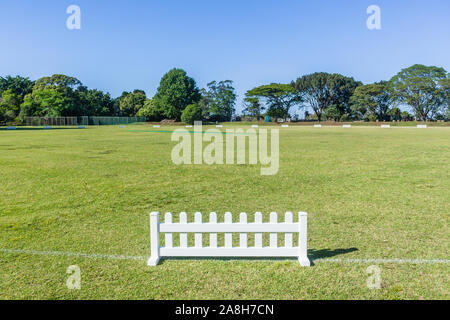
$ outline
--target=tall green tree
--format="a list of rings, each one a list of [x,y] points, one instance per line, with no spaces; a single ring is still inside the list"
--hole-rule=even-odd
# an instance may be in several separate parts
[[[20,106],[23,102],[25,96],[31,93],[33,88],[34,82],[26,78],[19,76],[11,77],[13,76],[8,76],[4,77],[0,77],[0,122],[7,122],[14,121],[20,112]]]
[[[362,85],[356,88],[352,97],[351,96],[352,109],[355,114],[357,114],[360,119],[368,119],[368,117],[374,115],[381,121],[388,120],[388,116],[393,105],[393,96],[387,81],[382,81],[372,84]]]
[[[158,121],[162,120],[162,116],[155,107],[152,100],[151,99],[147,99],[144,104],[142,108],[138,111],[137,116],[142,117],[146,117],[148,121]]]
[[[206,116],[208,116],[211,120],[220,121],[230,121],[232,116],[235,111],[236,95],[232,80],[227,80],[223,81],[212,81],[207,84],[207,89],[203,89],[202,92],[201,107]]]
[[[265,109],[263,105],[260,102],[259,98],[255,97],[247,96],[244,99],[244,105],[245,107],[243,111],[244,113],[249,114],[254,117],[259,121],[260,120],[262,116],[261,115],[264,109]]]
[[[0,96],[7,90],[11,90],[14,94],[18,96],[23,100],[26,94],[31,93],[35,83],[28,78],[26,78],[19,76],[11,77],[13,76],[8,76],[4,77],[0,77]]]
[[[436,113],[445,101],[444,93],[439,84],[441,80],[447,78],[447,72],[442,68],[434,66],[428,66],[417,64],[407,68],[403,69],[389,81],[394,93],[394,97],[397,102],[410,106],[414,113],[423,120],[428,120]]]
[[[339,115],[338,117],[334,117],[335,120],[348,119],[351,117],[351,98],[356,88],[362,85],[362,82],[356,81],[351,77],[347,77],[337,73],[329,75],[329,86],[331,91],[332,103],[331,107],[334,107]]]
[[[12,121],[18,116],[20,111],[21,97],[17,94],[11,89],[8,89],[2,92],[0,103],[0,117],[3,117],[3,121]]]
[[[55,74],[49,77],[45,77],[38,79],[35,83],[33,87],[33,91],[37,91],[41,90],[48,89],[56,90],[64,96],[68,98],[74,98],[74,92],[78,87],[82,86],[81,81],[76,78],[60,74]]]
[[[292,83],[298,94],[303,98],[304,106],[312,108],[319,121],[321,121],[322,117],[328,108],[333,107],[330,111],[327,112],[328,116],[337,119],[337,120],[345,114],[351,112],[350,103],[350,99],[354,91],[361,83],[350,77],[348,77],[338,74],[332,74],[321,72],[302,76]]]
[[[120,106],[121,114],[124,116],[135,116],[144,105],[145,101],[147,100],[145,92],[142,90],[135,90],[131,93],[127,92],[122,93],[122,95],[120,99]]]
[[[181,117],[182,122],[189,124],[194,124],[195,121],[201,121],[203,118],[203,114],[202,109],[199,105],[195,104],[191,104],[186,107],[183,111]]]
[[[46,88],[34,91],[26,96],[21,106],[21,110],[20,117],[23,120],[27,116],[55,117],[59,117],[67,111],[68,107],[72,102],[69,97],[65,96],[60,92],[56,90],[52,89],[44,89]]]
[[[331,90],[329,84],[329,74],[321,72],[303,76],[297,79],[293,84],[294,88],[298,91],[298,94],[302,96],[304,100],[304,104],[312,109],[316,115],[319,121],[321,121],[324,112],[332,103],[332,95]]]
[[[34,115],[54,117],[77,115],[77,110],[81,109],[80,105],[79,96],[76,92],[82,84],[77,78],[59,74],[56,74],[49,77],[44,77],[37,80],[34,85],[32,92],[24,97],[24,101],[21,107],[24,110],[21,110],[21,118],[28,116]]]
[[[268,115],[275,117],[280,117],[285,119],[288,117],[292,107],[298,105],[302,102],[302,98],[294,88],[294,87],[288,84],[284,84],[272,83],[272,84],[260,86],[247,91],[246,96],[248,98],[256,98],[264,100],[267,106],[267,111]]]
[[[444,100],[442,107],[442,113],[446,118],[450,118],[450,73],[449,75],[448,73],[447,78],[440,80],[440,82],[439,83],[443,94]]]
[[[104,93],[103,91],[95,89],[89,89],[85,91],[77,90],[77,92],[79,95],[79,99],[81,108],[77,115],[78,116],[84,115],[85,116],[116,116],[113,101],[109,93]]]
[[[162,78],[156,93],[152,100],[153,103],[158,113],[164,117],[171,119],[181,120],[181,112],[189,105],[198,102],[201,96],[198,88],[195,82],[195,80],[188,76],[184,70],[175,68],[165,74]]]

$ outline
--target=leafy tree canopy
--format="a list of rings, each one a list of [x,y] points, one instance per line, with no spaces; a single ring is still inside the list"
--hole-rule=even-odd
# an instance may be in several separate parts
[[[394,93],[394,98],[397,102],[405,104],[411,107],[415,114],[423,120],[429,119],[432,115],[436,113],[445,101],[444,92],[440,86],[440,81],[448,77],[445,69],[439,67],[417,64],[407,68],[403,69],[389,81]]]
[[[0,77],[0,97],[4,91],[9,90],[10,90],[15,94],[23,99],[25,95],[31,93],[34,85],[34,82],[26,78],[19,76],[14,77],[10,76],[5,76],[7,77]]]
[[[387,82],[383,81],[372,84],[362,85],[356,88],[352,97],[351,96],[352,110],[360,119],[368,119],[369,116],[374,115],[379,121],[388,120],[389,111],[393,103],[393,95]]]
[[[266,108],[262,105],[257,97],[252,97],[247,95],[244,99],[244,105],[245,107],[243,111],[245,113],[247,113],[258,119],[256,120],[260,120],[262,111]]]
[[[131,93],[127,92],[123,92],[121,97],[120,100],[120,109],[123,116],[135,116],[144,105],[145,101],[147,100],[145,92],[142,90],[135,90]]]
[[[190,77],[187,74],[184,70],[175,68],[165,74],[162,78],[156,93],[152,100],[157,112],[166,118],[180,120],[182,111],[190,104],[200,101],[200,92],[196,85],[195,81]]]
[[[285,118],[289,117],[289,113],[291,108],[296,105],[302,102],[302,98],[294,88],[294,87],[288,84],[284,84],[272,83],[272,84],[260,86],[250,90],[246,94],[246,98],[256,98],[263,99],[266,103],[268,111],[268,115]]]
[[[202,97],[200,101],[200,105],[203,113],[211,119],[218,121],[230,121],[232,116],[235,111],[236,93],[231,80],[227,80],[223,81],[218,81],[220,82],[213,81],[207,84],[208,89],[201,89]]]
[[[194,124],[195,121],[201,121],[203,117],[203,115],[202,108],[197,104],[191,104],[186,107],[183,111],[182,115],[181,116],[181,120],[185,123],[190,124]]]
[[[320,121],[326,109],[333,105],[333,110],[328,112],[329,117],[340,119],[342,115],[350,111],[350,99],[356,87],[362,84],[352,78],[337,74],[332,74],[321,72],[300,77],[292,84],[303,99],[304,105],[312,108],[318,119]]]
[[[162,120],[162,116],[155,107],[153,103],[153,100],[149,99],[147,99],[144,103],[143,107],[141,108],[137,114],[137,116],[144,117],[145,117],[150,121],[158,121]]]

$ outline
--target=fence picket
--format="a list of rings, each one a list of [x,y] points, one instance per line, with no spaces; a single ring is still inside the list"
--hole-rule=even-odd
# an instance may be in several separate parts
[[[173,234],[171,233],[166,233],[165,236],[165,246],[168,247],[173,247]],[[172,222],[172,214],[169,212],[168,211],[165,215],[165,223],[167,224],[171,224]]]
[[[243,248],[247,248],[247,233],[240,233],[240,247]],[[243,211],[240,215],[240,223],[247,223],[247,214],[244,212]]]
[[[272,248],[276,248],[277,246],[277,233],[270,233],[270,247]],[[270,223],[277,223],[277,213],[275,212],[271,212],[270,215]]]
[[[209,216],[209,223],[203,223],[202,212],[196,212],[194,216],[194,223],[187,223],[187,212],[180,212],[179,223],[174,223],[171,212],[165,213],[164,223],[159,222],[159,212],[151,212],[150,217],[150,230],[151,256],[146,263],[150,266],[157,266],[160,257],[297,257],[301,266],[309,266],[310,262],[307,256],[307,212],[298,212],[298,223],[293,221],[293,216],[291,212],[286,212],[284,222],[278,224],[278,217],[276,212],[270,212],[270,222],[262,223],[262,215],[259,211],[255,214],[254,223],[248,223],[248,218],[245,212],[241,212],[238,223],[234,223],[231,212],[225,212],[225,223],[217,223],[217,216],[215,212],[211,212]],[[270,233],[270,247],[262,247],[262,233]],[[217,242],[217,233],[225,232],[225,241],[224,246],[218,247]],[[195,233],[195,247],[188,247],[188,233]],[[210,233],[210,247],[203,247],[203,233]],[[255,233],[255,247],[248,247],[248,233]],[[278,247],[277,233],[285,233],[285,245]],[[180,247],[174,247],[173,239],[173,233],[180,233]],[[233,247],[233,233],[239,233],[239,247]],[[161,248],[159,243],[160,233],[165,233],[165,246]],[[299,237],[298,246],[293,247],[293,233],[298,233]]]
[[[198,248],[202,248],[202,233],[195,233],[195,247]],[[200,212],[196,212],[195,215],[195,223],[200,224],[202,224],[202,215]]]
[[[210,233],[210,247],[213,248],[217,248],[217,233]],[[216,224],[217,222],[217,215],[215,212],[211,212],[210,215],[210,221],[208,221],[212,224]]]
[[[293,238],[292,233],[285,233],[285,247],[290,248],[292,248],[292,240]],[[293,221],[293,216],[292,212],[286,212],[285,215],[285,223],[292,223]]]
[[[232,233],[225,233],[225,247],[227,248],[231,248],[232,246]],[[225,215],[225,223],[232,223],[232,215],[230,212],[226,212]]]
[[[180,247],[185,248],[187,248],[188,245],[187,240],[187,233],[180,233]],[[187,224],[187,216],[186,212],[181,212],[180,215],[180,224]]]
[[[258,248],[262,248],[262,233],[255,233],[255,247]],[[261,224],[262,222],[262,213],[260,212],[256,212],[255,215],[255,223],[257,224]]]

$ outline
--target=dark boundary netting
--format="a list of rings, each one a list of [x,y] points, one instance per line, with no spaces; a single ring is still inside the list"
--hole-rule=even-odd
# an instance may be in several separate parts
[[[142,122],[146,122],[146,117],[110,117],[88,116],[81,116],[77,117],[26,117],[26,126],[73,126],[104,125],[115,125],[130,124]]]

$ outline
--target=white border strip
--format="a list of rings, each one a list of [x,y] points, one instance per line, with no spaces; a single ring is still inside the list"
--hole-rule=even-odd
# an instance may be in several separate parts
[[[108,260],[140,260],[144,261],[148,258],[144,256],[111,255],[103,254],[93,254],[69,252],[55,251],[22,250],[14,249],[6,249],[0,248],[1,253],[21,254],[42,255],[67,256],[81,258],[110,259]],[[315,263],[350,263],[355,264],[384,263],[407,264],[449,264],[450,260],[446,259],[400,259],[396,258],[392,259],[385,258],[375,259],[344,259],[321,258],[317,259],[310,259]]]
[[[325,262],[332,263],[360,263],[364,264],[371,263],[386,263],[407,264],[446,264],[450,263],[450,260],[440,259],[397,259],[399,258],[389,259],[384,258],[376,259],[333,259],[330,258],[326,259],[318,259],[312,260],[316,263],[321,263]]]
[[[140,256],[113,255],[99,254],[73,253],[75,252],[50,251],[25,250],[4,249],[0,249],[1,254],[2,253],[22,254],[41,255],[65,256],[84,258],[95,258],[115,260],[146,260],[146,257]]]

